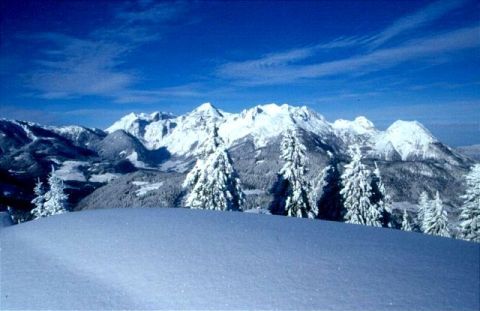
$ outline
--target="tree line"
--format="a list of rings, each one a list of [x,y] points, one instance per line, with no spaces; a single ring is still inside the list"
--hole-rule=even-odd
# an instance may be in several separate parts
[[[378,227],[396,227],[392,213],[392,201],[382,180],[380,170],[376,164],[372,172],[362,161],[362,154],[358,145],[351,146],[349,153],[351,160],[344,167],[343,173],[339,176],[340,186],[331,177],[339,174],[332,154],[332,164],[323,169],[312,181],[307,179],[308,160],[305,147],[296,128],[284,131],[280,147],[280,158],[284,164],[278,173],[278,179],[273,188],[273,200],[268,208],[272,214],[303,218],[336,220],[354,224]],[[245,196],[239,176],[234,167],[226,146],[219,135],[217,126],[213,125],[209,130],[209,136],[197,149],[197,160],[193,168],[187,175],[182,186],[184,190],[183,205],[188,208],[227,211],[242,211],[245,200]],[[449,226],[447,211],[438,192],[431,199],[425,191],[421,194],[418,204],[418,213],[411,215],[404,208],[401,220],[400,230],[415,231],[452,238],[453,234]],[[27,217],[17,215],[9,208],[12,219],[16,222],[50,216],[67,212],[66,203],[68,197],[64,192],[63,182],[57,175],[53,167],[48,179],[49,191],[45,190],[42,183],[39,179],[34,189],[35,197],[31,202],[35,207]],[[459,218],[458,237],[467,240],[480,242],[480,164],[475,164],[466,176],[467,190],[462,196],[463,202]]]

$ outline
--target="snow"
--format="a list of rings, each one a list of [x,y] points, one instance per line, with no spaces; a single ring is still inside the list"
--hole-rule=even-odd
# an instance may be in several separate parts
[[[139,157],[137,152],[136,151],[132,151],[132,153],[126,157],[135,167],[140,168],[146,168],[148,167],[147,164],[142,161],[138,160]]]
[[[262,214],[271,215],[271,211],[269,209],[260,207],[258,206],[259,207],[249,209],[244,211],[245,213],[258,214]]]
[[[165,146],[172,154],[183,155],[195,155],[194,147],[200,145],[208,138],[208,126],[214,123],[218,125],[220,134],[229,148],[236,141],[249,136],[254,137],[254,142],[257,147],[265,146],[269,139],[277,136],[287,129],[295,125],[318,134],[326,134],[331,132],[331,127],[324,118],[306,107],[295,107],[284,104],[280,106],[275,104],[260,105],[244,111],[238,114],[224,112],[216,108],[210,102],[201,105],[188,114],[175,118],[155,120],[146,115],[129,114],[108,128],[107,133],[120,129],[124,130],[140,139],[148,149],[157,149]],[[148,123],[143,127],[139,127],[142,122]]]
[[[22,121],[11,121],[15,124],[21,127],[25,133],[28,138],[33,141],[37,139],[38,137],[30,130],[30,126],[34,126],[35,124],[30,122]]]
[[[168,160],[166,161],[160,165],[160,170],[165,171],[175,171],[180,173],[184,173],[188,171],[191,166],[191,162],[190,161],[180,160]]]
[[[90,132],[95,133],[95,129],[90,130],[90,129],[80,126],[74,125],[70,125],[68,126],[56,127],[52,126],[46,127],[47,129],[52,131],[60,135],[68,138],[75,141],[79,141],[83,134],[84,135]],[[89,146],[89,142],[85,142],[85,146]]]
[[[241,183],[237,173],[234,168],[230,157],[223,141],[218,134],[218,127],[214,124],[209,131],[209,136],[205,142],[199,147],[199,157],[196,162],[195,165],[187,175],[183,183],[183,187],[188,193],[185,198],[185,206],[194,209],[235,210],[242,210],[244,202],[244,195]]]
[[[106,183],[107,183],[119,177],[121,175],[119,174],[109,173],[105,173],[103,174],[94,174],[90,176],[89,181],[89,182]]]
[[[190,155],[195,154],[194,146],[199,145],[208,138],[208,127],[215,123],[220,123],[228,114],[219,110],[209,103],[206,103],[201,105],[188,114],[179,117],[171,120],[161,120],[157,122],[153,122],[146,127],[144,138],[146,147],[150,149],[156,149],[162,147],[167,147],[170,153],[180,155]],[[171,124],[175,124],[174,128]],[[164,134],[166,130],[166,136]]]
[[[137,197],[143,196],[147,194],[149,192],[160,189],[160,188],[163,184],[163,182],[153,183],[145,182],[141,182],[135,181],[131,183],[137,186],[140,186],[140,189],[136,190],[135,193]]]
[[[80,161],[64,161],[61,166],[56,172],[57,176],[61,179],[65,181],[79,181],[83,182],[87,180],[86,179],[84,175],[80,170],[79,168],[85,166],[89,165],[88,162]]]
[[[0,230],[3,227],[7,227],[13,225],[12,219],[8,213],[9,212],[0,212]]]
[[[245,195],[261,195],[266,193],[266,191],[261,189],[248,189],[243,191]]]
[[[119,309],[212,309],[373,310],[479,310],[480,280],[479,244],[394,230],[323,221],[241,213],[180,209],[127,209],[76,212],[54,216],[1,229],[1,290],[0,304],[2,309],[88,309],[92,310]]]
[[[252,138],[256,148],[262,148],[283,132],[292,127],[313,133],[322,138],[333,137],[339,137],[347,146],[353,143],[359,143],[374,156],[380,156],[386,159],[399,156],[404,161],[414,159],[436,159],[444,152],[434,145],[439,141],[417,121],[396,121],[385,131],[378,130],[370,120],[363,116],[359,116],[352,121],[340,119],[330,123],[321,115],[304,106],[297,107],[286,104],[278,105],[274,103],[256,106],[238,113],[228,113],[218,109],[210,103],[204,103],[189,113],[175,118],[171,115],[145,114],[129,114],[113,124],[105,131],[110,132],[121,129],[138,138],[149,149],[156,149],[164,147],[172,154],[182,156],[192,156],[196,154],[196,148],[208,138],[207,126],[216,123],[219,128],[219,133],[228,148],[234,145],[237,141],[247,138]]]
[[[260,105],[253,108],[242,111],[239,115],[235,114],[230,115],[225,122],[220,125],[219,129],[219,133],[229,145],[238,140],[249,136],[253,137],[256,148],[264,147],[272,137],[276,137],[288,129],[294,127],[298,127],[312,132],[321,136],[331,131],[331,126],[326,122],[324,118],[306,107],[295,107],[284,104],[280,106],[275,104],[269,104],[267,105]]]
[[[165,117],[172,116],[168,114],[163,114],[159,112],[155,112],[150,114],[143,113],[137,114],[133,112],[123,117],[118,121],[113,124],[113,125],[106,129],[106,132],[111,133],[115,132],[117,130],[124,130],[130,133],[135,136],[139,135],[142,130],[143,130],[142,126],[139,121],[152,122]]]
[[[385,132],[381,133],[377,139],[375,147],[379,152],[385,149],[390,145],[398,152],[403,160],[407,160],[408,157],[413,156],[418,156],[422,158],[431,157],[435,156],[429,153],[431,144],[437,141],[430,132],[426,129],[418,121],[406,121],[398,120],[391,125]]]
[[[353,132],[358,135],[374,135],[379,131],[375,129],[374,124],[364,116],[358,116],[355,120],[351,121],[342,119],[339,119],[333,122],[332,125],[333,128],[338,131],[348,131]]]

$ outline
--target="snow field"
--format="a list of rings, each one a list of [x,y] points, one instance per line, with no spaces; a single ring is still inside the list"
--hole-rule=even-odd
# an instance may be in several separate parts
[[[479,266],[480,244],[393,230],[323,221],[232,212],[157,208],[153,209],[120,209],[88,211],[58,215],[1,229],[1,309],[203,309],[388,310],[478,310],[480,294]]]

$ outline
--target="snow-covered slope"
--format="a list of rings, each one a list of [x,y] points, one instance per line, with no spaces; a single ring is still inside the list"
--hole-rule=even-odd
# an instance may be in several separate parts
[[[49,127],[49,129],[61,136],[71,141],[76,145],[82,147],[87,148],[91,147],[96,144],[103,139],[106,135],[104,132],[96,128],[92,129],[80,126],[72,125],[71,126],[55,127]]]
[[[398,120],[391,125],[386,131],[381,133],[377,138],[375,144],[375,150],[381,154],[393,147],[396,152],[400,155],[402,160],[405,160],[413,158],[421,159],[426,158],[434,158],[436,154],[433,146],[437,141],[431,133],[422,125],[416,121],[406,121]]]
[[[295,107],[284,104],[280,106],[275,104],[268,104],[266,105],[260,105],[243,111],[239,114],[231,114],[219,128],[219,133],[227,142],[231,143],[248,136],[252,137],[257,147],[261,147],[268,143],[270,139],[276,137],[288,128],[297,127],[315,134],[325,136],[332,132],[330,124],[323,117],[307,107]]]
[[[340,119],[335,121],[332,125],[337,136],[348,146],[354,143],[359,144],[367,150],[367,156],[389,160],[413,161],[414,160],[435,160],[456,164],[460,163],[461,156],[450,148],[442,144],[433,135],[430,131],[417,121],[409,121],[397,120],[384,131],[377,130],[372,122],[364,117],[358,117],[352,121]]]
[[[97,310],[116,309],[215,309],[352,310],[478,310],[480,306],[479,244],[398,231],[322,221],[240,213],[213,212],[193,210],[156,208],[152,209],[122,209],[93,211],[65,214],[1,229],[1,309]]]
[[[363,146],[372,146],[377,136],[379,135],[380,131],[376,129],[373,123],[364,116],[360,116],[352,121],[348,120],[340,119],[332,123],[332,126],[336,135],[343,141],[345,145],[349,146],[353,144],[359,144]]]
[[[112,133],[118,130],[123,130],[138,138],[145,136],[145,127],[151,123],[170,119],[174,117],[173,115],[167,113],[155,112],[151,114],[140,113],[140,114],[131,113],[123,117],[119,120],[106,129],[106,132]]]

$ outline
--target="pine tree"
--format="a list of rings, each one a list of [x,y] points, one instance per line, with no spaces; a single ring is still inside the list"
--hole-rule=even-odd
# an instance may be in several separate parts
[[[44,201],[43,205],[39,205],[39,209],[35,213],[36,218],[45,217],[65,213],[67,212],[66,205],[66,201],[69,197],[64,192],[65,186],[64,188],[63,180],[57,175],[53,166],[50,174],[48,179],[49,189],[44,195]]]
[[[325,185],[322,190],[322,194],[318,202],[319,212],[319,218],[324,219],[335,221],[341,221],[345,212],[342,196],[340,193],[341,189],[341,176],[338,167],[339,163],[337,157],[332,157],[328,166],[325,171]]]
[[[194,167],[187,176],[182,186],[190,191],[185,200],[185,206],[189,208],[196,209],[227,210],[242,210],[242,206],[244,202],[244,195],[239,178],[233,166],[227,150],[222,140],[219,136],[217,127],[214,124],[210,131],[210,137],[199,147],[199,158]]]
[[[316,206],[318,210],[318,201],[320,200],[324,193],[324,189],[327,184],[327,178],[331,169],[332,169],[330,165],[328,165],[323,169],[322,169],[318,175],[311,181],[312,189],[310,199],[311,204]]]
[[[448,217],[446,209],[444,207],[438,191],[437,191],[435,199],[430,202],[429,207],[424,216],[423,226],[424,228],[424,233],[433,235],[437,235],[445,237],[450,237],[450,234],[448,226]]]
[[[421,231],[423,232],[425,231],[424,224],[424,219],[426,214],[430,209],[430,202],[431,202],[427,193],[427,192],[423,191],[420,196],[419,199],[417,217],[417,224]]]
[[[376,205],[371,203],[370,199],[372,195],[370,181],[369,183],[370,171],[361,163],[362,158],[360,150],[358,146],[354,146],[350,151],[353,160],[345,166],[345,170],[341,177],[343,188],[340,192],[343,198],[344,206],[347,211],[345,218],[346,222],[349,223],[360,224],[381,227],[381,214]]]
[[[43,217],[45,210],[44,204],[45,202],[45,193],[43,185],[43,183],[38,179],[34,189],[35,198],[30,202],[35,206],[35,208],[31,210],[31,212],[33,219],[37,219]]]
[[[403,212],[402,223],[401,230],[406,231],[412,231],[412,227],[411,225],[410,218],[405,208]]]
[[[281,143],[281,153],[280,158],[285,162],[279,173],[279,180],[277,184],[275,196],[276,196],[272,209],[273,214],[280,214],[292,217],[314,218],[318,216],[318,211],[316,203],[316,196],[311,195],[313,192],[311,184],[306,180],[306,164],[307,158],[305,152],[306,148],[301,142],[295,129],[288,129],[284,134]]]
[[[465,195],[461,196],[464,202],[461,208],[460,218],[459,216],[460,224],[460,237],[466,240],[480,242],[480,164],[475,164],[466,176],[467,189]]]
[[[382,226],[387,227],[392,227],[391,221],[392,207],[392,201],[390,196],[387,192],[381,176],[380,169],[375,161],[375,169],[373,173],[372,180],[372,192],[371,203],[376,205],[376,209],[381,213],[381,220]]]

